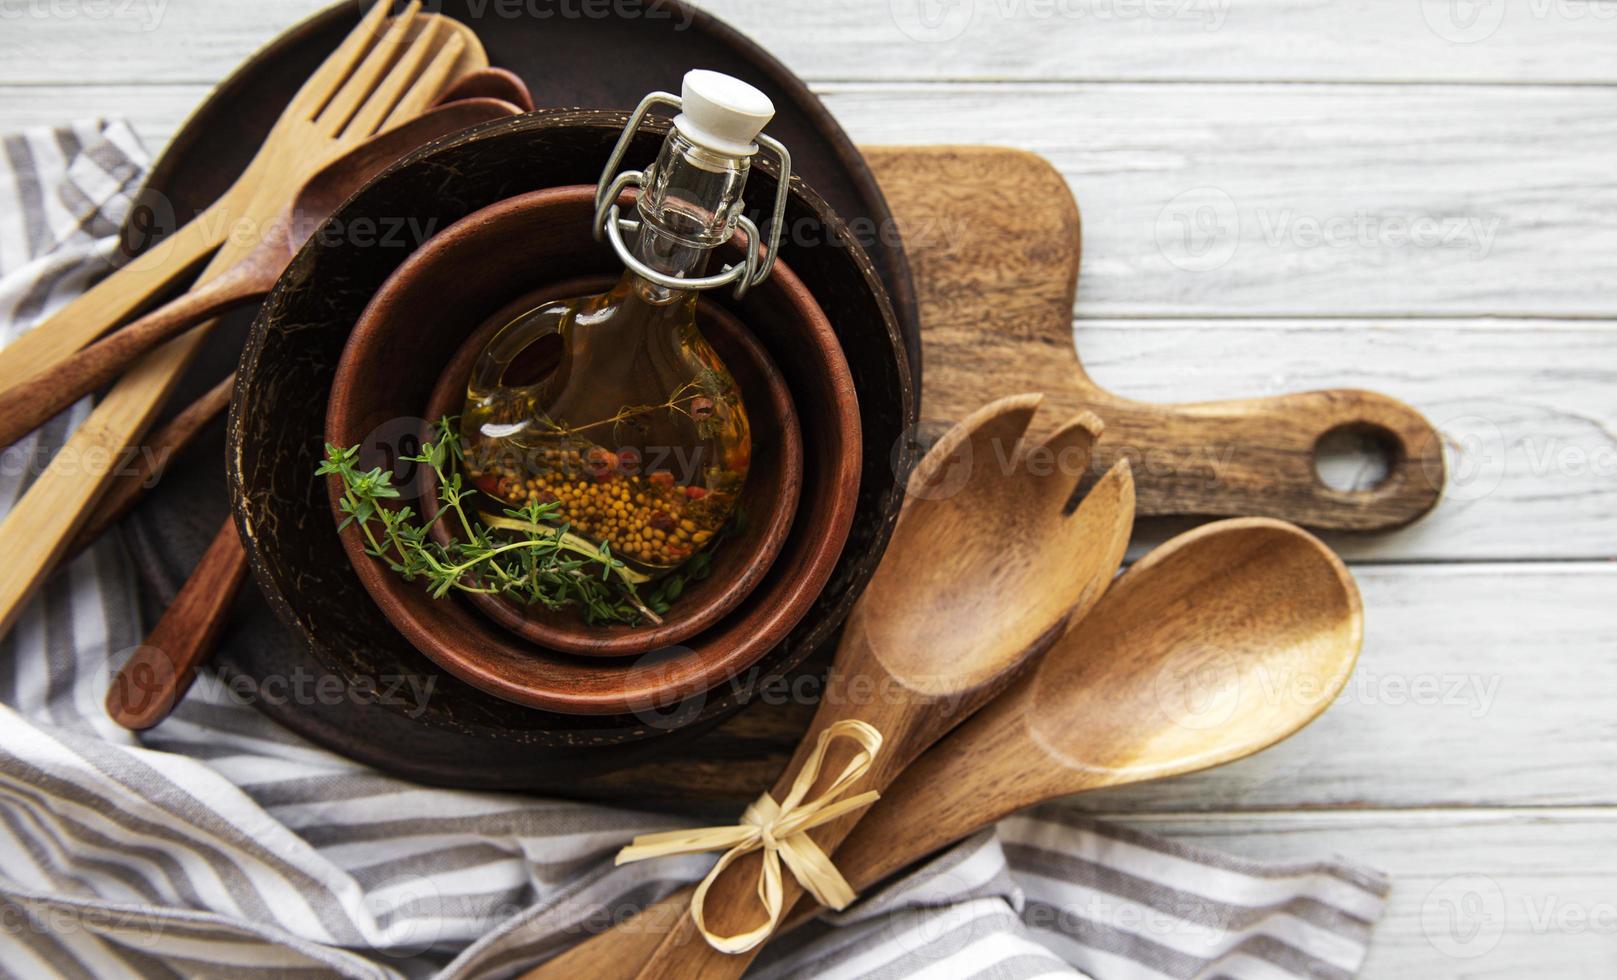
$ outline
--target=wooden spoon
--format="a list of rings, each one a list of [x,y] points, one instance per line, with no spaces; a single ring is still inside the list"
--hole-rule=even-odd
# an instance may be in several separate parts
[[[1211,523],[1167,541],[1133,566],[1074,628],[1008,690],[920,756],[894,781],[835,853],[835,863],[856,890],[864,888],[1023,807],[1068,795],[1197,771],[1253,754],[1296,733],[1335,700],[1354,667],[1362,640],[1362,606],[1353,580],[1338,558],[1317,539],[1289,524],[1259,517]],[[528,973],[527,978],[586,976],[604,980],[634,976],[635,965],[654,953],[666,926],[684,913],[691,887],[645,910],[629,924],[598,935]],[[782,933],[818,913],[807,897],[791,913]]]
[[[924,457],[908,485],[911,495],[881,564],[849,619],[816,716],[771,795],[782,801],[822,730],[843,719],[864,720],[881,732],[885,740],[870,769],[847,789],[847,796],[884,788],[920,752],[1009,683],[1016,673],[1063,632],[1070,618],[1082,616],[1105,589],[1121,561],[1133,519],[1132,479],[1126,462],[1106,474],[1073,513],[1067,508],[1102,424],[1087,412],[1070,419],[1042,444],[1021,441],[1042,396],[1022,395],[999,400],[977,411],[953,429]],[[642,976],[740,975],[751,956],[720,954],[697,936],[691,916],[681,916],[643,969]],[[706,897],[706,922],[715,935],[733,935],[759,925],[756,897],[761,857],[756,852],[740,859],[714,881]],[[821,849],[830,855],[864,813],[857,810],[809,832]],[[788,910],[802,889],[789,875],[782,883]]]
[[[431,140],[492,119],[518,114],[522,109],[510,102],[489,98],[470,98],[445,104],[359,145],[312,176],[285,210],[266,227],[256,246],[234,266],[163,306],[0,394],[0,448],[15,442],[77,401],[118,377],[140,356],[205,320],[266,295],[311,233],[354,192],[392,163]]]
[[[1339,558],[1319,540],[1294,525],[1266,518],[1242,518],[1207,524],[1165,542],[1130,568],[1084,619],[1046,654],[1035,669],[913,764],[837,853],[836,862],[868,884],[1023,807],[1062,796],[1202,770],[1253,754],[1294,734],[1325,710],[1348,682],[1364,638],[1362,606],[1354,580]]]
[[[148,637],[115,678],[107,694],[107,710],[115,722],[132,730],[145,730],[162,721],[185,694],[199,666],[213,650],[247,571],[246,557],[238,539],[233,519],[226,519],[204,557]],[[312,178],[274,233],[244,261],[241,273],[220,278],[233,280],[237,285],[220,287],[221,293],[241,301],[266,293],[308,234],[328,215],[377,173],[425,143],[484,121],[518,113],[516,105],[493,99],[472,99],[446,104],[368,141]],[[161,318],[165,311],[187,303],[194,292],[152,315]],[[117,342],[121,332],[87,350]],[[213,314],[189,308],[193,320]],[[197,292],[212,291],[213,280]],[[208,408],[218,404],[217,390]],[[183,321],[170,329],[185,329]]]
[[[116,473],[88,521],[82,526],[55,567],[67,564],[85,548],[129,513],[155,482],[156,475],[167,460],[185,451],[214,418],[221,416],[229,405],[235,379],[233,373],[177,414],[147,439],[136,465]],[[510,97],[502,100],[518,107],[532,107],[532,96],[518,78],[504,69],[486,68],[468,74],[435,103],[434,109],[459,101],[487,97],[456,95],[460,91],[501,89]]]
[[[488,66],[479,37],[469,27],[437,14],[422,14],[419,0],[406,5],[400,14],[390,18],[391,0],[378,0],[299,90],[243,173],[213,205],[60,309],[47,320],[0,351],[0,379],[29,378],[104,333],[148,303],[185,271],[193,269],[228,242],[241,218],[270,218],[315,171],[367,138],[419,114],[461,76]],[[256,205],[268,202],[269,210],[261,212]]]
[[[536,108],[529,89],[520,77],[509,70],[497,67],[489,67],[466,74],[447,90],[441,98],[443,102],[480,98],[494,98],[515,104],[524,112],[531,112]]]

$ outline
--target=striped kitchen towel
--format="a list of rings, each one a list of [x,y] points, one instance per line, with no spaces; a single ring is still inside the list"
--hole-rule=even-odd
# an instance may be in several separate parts
[[[115,539],[92,547],[54,578],[0,644],[0,975],[502,977],[515,974],[704,873],[711,855],[612,867],[612,853],[633,835],[678,826],[667,817],[562,801],[425,788],[364,768],[283,731],[205,675],[169,722],[139,738],[111,724],[101,707],[111,671],[141,640],[131,574]],[[762,977],[1089,976],[1105,980],[1205,977],[1352,977],[1361,965],[1389,886],[1382,875],[1339,861],[1276,866],[1221,856],[1047,806],[1004,822],[772,946],[754,969]],[[5,137],[0,172],[0,338],[14,338],[104,272],[146,158],[126,125],[96,122]],[[88,407],[82,403],[3,454],[0,512],[10,508]]]

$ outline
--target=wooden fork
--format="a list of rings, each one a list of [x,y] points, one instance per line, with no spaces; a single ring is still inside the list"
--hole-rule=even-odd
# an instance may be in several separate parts
[[[443,17],[418,15],[416,2],[390,22],[386,20],[387,2],[378,3],[313,76],[302,87],[272,129],[263,147],[232,186],[203,212],[0,351],[0,385],[32,376],[95,339],[146,303],[188,269],[192,269],[224,243],[236,226],[248,227],[248,210],[258,192],[294,191],[312,172],[370,134],[394,126],[420,111],[433,100],[419,87],[404,91],[424,57],[434,58],[428,69],[440,77],[420,76],[420,82],[446,86],[487,61],[479,41],[469,28]],[[405,49],[413,64],[398,61],[400,72],[387,71],[394,57]],[[365,99],[365,116],[354,115],[355,103]],[[375,116],[392,109],[383,120]]]
[[[444,17],[420,14],[420,0],[415,0],[389,21],[387,0],[376,5],[295,96],[244,173],[218,202],[157,249],[157,258],[132,264],[0,353],[0,378],[26,378],[97,336],[142,305],[174,277],[218,247],[201,276],[205,280],[232,266],[254,247],[254,236],[239,231],[267,227],[311,174],[363,140],[421,113],[466,71],[486,67],[486,56],[470,30]],[[152,352],[128,372],[91,414],[0,525],[0,636],[6,631],[94,506],[121,451],[143,435],[154,415],[205,338],[210,322]]]

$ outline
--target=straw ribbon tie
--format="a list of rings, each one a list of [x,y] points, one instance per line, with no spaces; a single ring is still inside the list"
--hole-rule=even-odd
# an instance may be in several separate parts
[[[615,865],[659,857],[727,849],[698,887],[691,901],[691,915],[698,930],[710,946],[723,953],[743,953],[763,942],[774,929],[783,910],[781,862],[821,905],[840,911],[855,899],[855,892],[821,849],[806,832],[876,801],[880,794],[871,790],[839,801],[838,797],[869,769],[881,747],[882,735],[876,728],[860,720],[841,720],[821,731],[813,750],[804,763],[784,801],[778,804],[767,791],[746,808],[738,825],[640,835],[616,855]],[[707,930],[702,907],[709,888],[732,863],[744,855],[761,849],[762,861],[757,892],[768,919],[762,926],[733,936],[718,936]],[[811,800],[804,799],[818,779],[829,746],[838,738],[850,738],[862,748],[823,793]]]

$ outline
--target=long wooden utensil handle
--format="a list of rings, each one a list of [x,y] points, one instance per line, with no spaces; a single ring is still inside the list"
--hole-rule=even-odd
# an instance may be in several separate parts
[[[785,800],[820,732],[844,718],[856,718],[874,726],[884,737],[883,747],[864,776],[855,782],[849,794],[885,788],[915,756],[948,730],[952,721],[974,709],[995,688],[985,687],[968,696],[964,690],[947,706],[911,689],[900,699],[876,698],[866,705],[853,698],[825,699],[771,794],[776,801]],[[733,955],[717,954],[700,935],[692,916],[677,917],[652,954],[635,975],[643,980],[661,977],[739,977],[764,946]],[[719,935],[734,932],[744,921],[749,928],[761,919],[756,894],[763,855],[754,851],[739,858],[724,875],[713,881],[704,906],[709,927]],[[871,679],[876,690],[889,678],[862,622],[869,609],[857,605],[845,628],[831,676]],[[814,842],[833,859],[838,846],[867,812],[861,808],[807,832]],[[795,876],[787,871],[782,877],[783,913],[792,910],[805,889]],[[826,766],[831,773],[846,762],[845,751]]]
[[[4,635],[89,518],[127,447],[135,446],[201,346],[215,321],[210,320],[163,344],[132,365],[73,434],[0,524],[0,635]],[[240,181],[206,214],[218,214],[207,226],[223,226],[230,215],[263,216],[279,214],[284,205],[285,188],[268,183],[254,195],[237,194]],[[226,237],[200,275],[199,284],[216,279],[249,255],[257,245],[246,237]]]
[[[7,632],[30,597],[37,591],[81,527],[85,525],[127,447],[135,446],[206,336],[211,320],[146,355],[125,374],[68,440],[0,525],[0,548],[5,552],[0,563],[0,636]]]
[[[114,328],[159,295],[187,270],[194,269],[218,248],[227,232],[228,193],[225,198],[96,284],[45,320],[0,350],[0,384],[30,378],[50,368]]]
[[[52,367],[0,393],[0,448],[14,443],[84,397],[114,380],[142,355],[189,328],[263,293],[262,278],[239,267],[180,297],[68,357]]]
[[[91,518],[78,532],[56,567],[68,563],[115,524],[119,523],[158,482],[172,459],[186,450],[206,426],[228,408],[236,377],[233,373],[175,416],[147,440],[145,446],[116,470],[107,491],[97,504]]]
[[[194,679],[197,667],[211,652],[229,618],[227,614],[247,573],[247,561],[233,519],[227,519],[195,570],[145,641],[114,679],[107,695],[107,711],[116,723],[132,730],[146,730],[163,720],[184,695]]]

